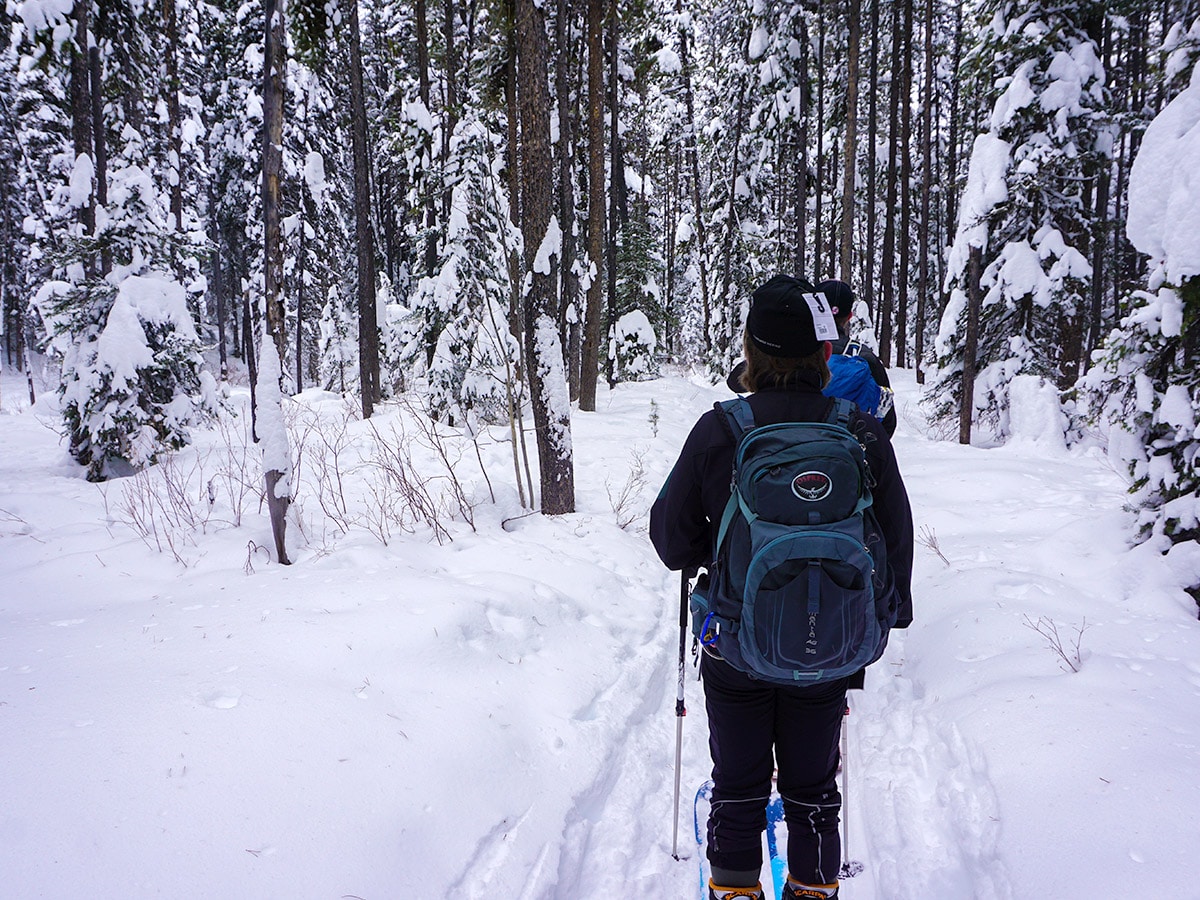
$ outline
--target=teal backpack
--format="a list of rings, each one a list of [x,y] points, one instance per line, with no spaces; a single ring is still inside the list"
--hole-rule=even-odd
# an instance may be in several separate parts
[[[883,592],[886,564],[884,544],[872,511],[872,477],[862,446],[849,428],[854,406],[845,399],[835,399],[827,421],[755,426],[750,405],[743,397],[715,405],[728,422],[736,443],[731,495],[716,533],[713,569],[691,594],[692,631],[705,646],[735,668],[763,681],[791,685],[813,685],[848,676],[877,660],[885,648],[891,621],[886,608],[880,616],[875,599]]]

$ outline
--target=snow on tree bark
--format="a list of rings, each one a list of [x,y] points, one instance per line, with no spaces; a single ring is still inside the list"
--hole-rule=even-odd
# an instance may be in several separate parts
[[[289,441],[282,412],[282,359],[286,352],[286,335],[282,295],[283,281],[283,256],[280,233],[280,181],[282,170],[283,111],[285,66],[284,25],[284,0],[266,0],[266,26],[263,103],[264,116],[263,177],[266,337],[261,343],[256,392],[256,432],[263,446],[266,493],[277,557],[281,564],[290,564],[285,543],[287,511],[291,494]]]
[[[550,139],[550,106],[547,79],[547,44],[544,12],[531,0],[516,0],[516,32],[518,56],[518,89],[520,117],[521,220],[525,252],[524,315],[527,377],[529,381],[537,440],[543,513],[554,515],[575,511],[573,462],[570,426],[570,404],[557,321],[556,279],[549,252],[557,254],[559,243],[550,239],[553,173]]]

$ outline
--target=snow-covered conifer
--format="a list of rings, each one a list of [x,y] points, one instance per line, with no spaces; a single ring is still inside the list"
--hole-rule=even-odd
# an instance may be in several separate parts
[[[1132,479],[1131,491],[1139,513],[1140,537],[1162,534],[1174,542],[1200,539],[1200,190],[1195,177],[1196,160],[1200,158],[1200,65],[1193,67],[1190,85],[1149,124],[1130,175],[1127,235],[1136,248],[1150,257],[1151,274],[1146,288],[1130,297],[1128,313],[1096,354],[1097,363],[1081,382],[1081,394],[1093,419],[1107,432],[1110,456],[1124,464]]]
[[[949,254],[946,286],[951,295],[936,343],[940,371],[928,397],[933,418],[945,420],[956,414],[962,399],[963,343],[967,304],[968,262],[972,246],[982,250],[982,306],[979,319],[973,418],[999,440],[1008,436],[1008,385],[1017,374],[1035,374],[1065,390],[1078,374],[1081,349],[1081,311],[1089,297],[1092,268],[1087,257],[1093,230],[1084,193],[1094,166],[1112,144],[1101,137],[1106,75],[1095,45],[1082,27],[1095,6],[1090,0],[1054,5],[997,0],[985,5],[987,24],[969,62],[992,105],[986,131],[975,141],[967,187],[960,205],[958,229]]]
[[[69,153],[62,144],[47,173],[50,191],[44,219],[47,243],[43,281],[34,298],[52,350],[62,359],[60,398],[71,453],[95,480],[129,472],[188,442],[191,428],[212,401],[200,369],[199,343],[177,275],[188,238],[171,218],[165,146],[148,141],[160,110],[139,8],[117,3],[72,12],[74,41],[58,43],[65,24],[51,8],[37,21],[25,16],[32,53],[75,53],[82,31],[93,50],[91,78],[100,94],[86,111],[86,127],[80,126],[79,85],[74,83],[76,105],[71,110],[75,145]],[[47,85],[56,81],[61,85],[78,75],[47,56]],[[51,105],[41,118],[65,115],[65,109]],[[72,222],[71,210],[87,211]]]
[[[471,411],[486,420],[501,421],[506,418],[505,360],[514,363],[519,352],[507,326],[506,304],[511,293],[506,259],[511,248],[520,246],[520,236],[508,219],[508,202],[501,176],[503,161],[496,138],[479,119],[472,117],[459,122],[451,146],[451,171],[457,173],[451,187],[450,215],[445,228],[445,244],[439,256],[439,270],[434,276],[420,278],[409,300],[409,315],[394,326],[413,337],[401,351],[400,366],[424,372],[428,383],[431,411],[437,417],[462,422]]]
[[[636,309],[625,314],[616,322],[613,343],[613,348],[619,379],[632,381],[647,380],[659,374],[656,354],[658,340],[649,318],[642,310]]]

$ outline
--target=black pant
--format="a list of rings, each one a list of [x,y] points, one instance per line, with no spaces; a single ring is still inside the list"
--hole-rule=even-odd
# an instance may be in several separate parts
[[[709,723],[714,787],[708,829],[708,857],[712,865],[737,871],[758,870],[762,864],[761,842],[775,764],[788,827],[787,863],[792,877],[808,884],[827,884],[836,881],[840,865],[841,843],[838,827],[841,798],[836,786],[840,736],[849,678],[817,686],[786,687],[755,680],[705,653],[701,665]]]

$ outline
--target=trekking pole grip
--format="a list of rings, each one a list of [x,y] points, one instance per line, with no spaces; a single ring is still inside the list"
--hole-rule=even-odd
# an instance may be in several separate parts
[[[697,574],[698,570],[695,566],[681,570],[680,607],[680,613],[679,622],[680,630],[678,664],[678,687],[676,709],[676,715],[681,717],[687,714],[684,705],[684,674],[686,658],[686,642],[689,607],[690,581]]]

